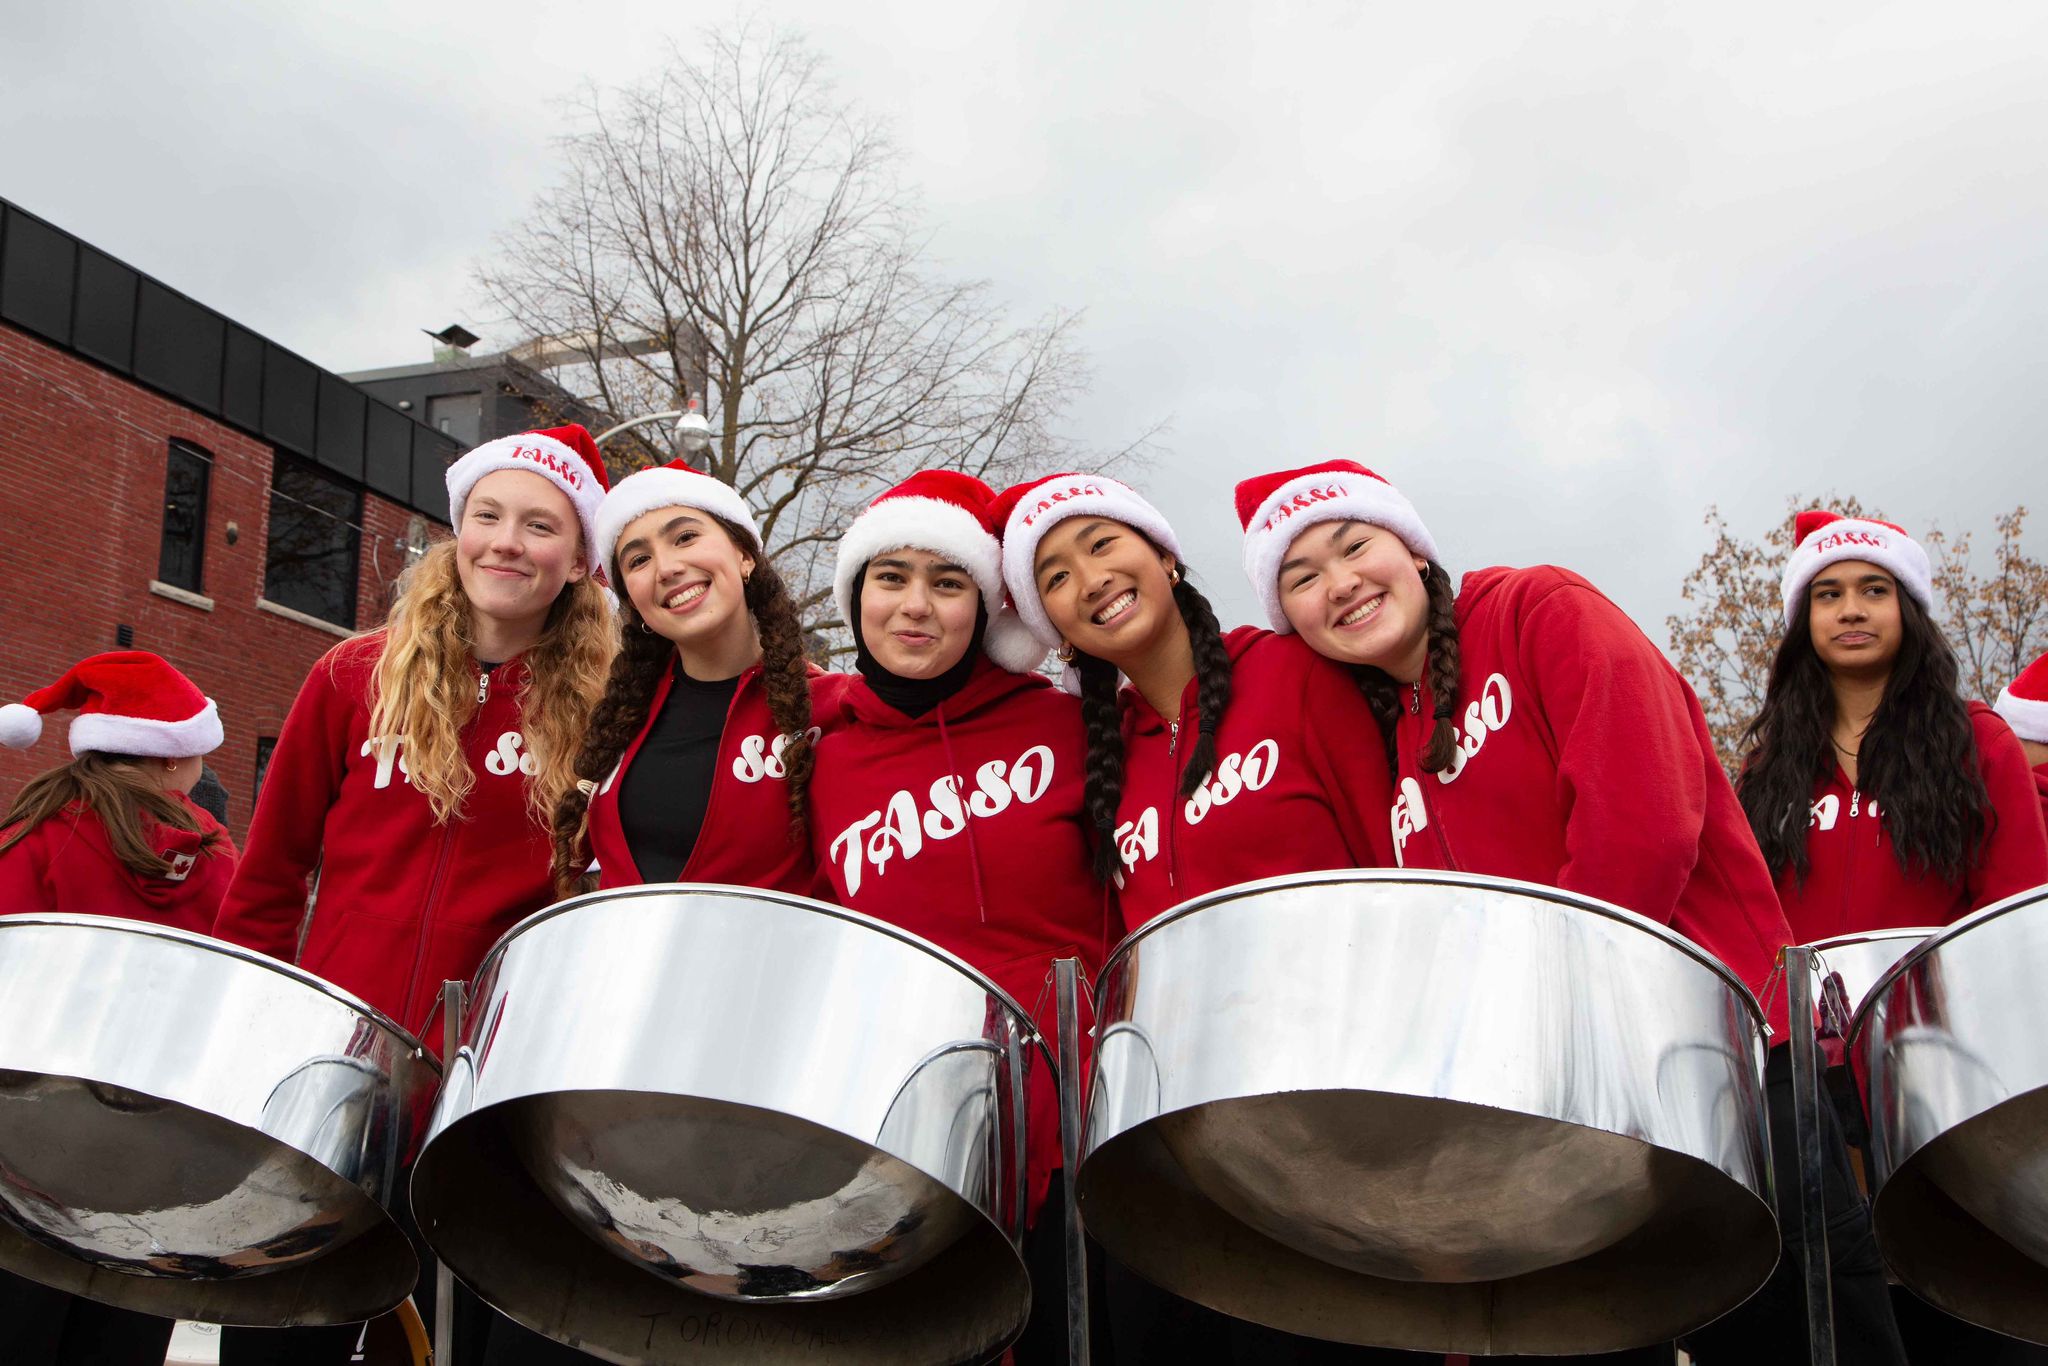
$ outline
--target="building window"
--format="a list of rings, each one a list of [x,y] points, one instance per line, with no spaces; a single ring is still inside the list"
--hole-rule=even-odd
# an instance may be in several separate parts
[[[158,581],[195,593],[202,593],[202,572],[211,458],[203,449],[175,439],[169,443],[158,573]]]
[[[427,402],[427,425],[451,437],[466,449],[480,443],[482,420],[482,394],[478,392],[428,397]]]
[[[355,622],[362,502],[360,491],[309,463],[280,453],[276,458],[269,512],[269,538],[266,554],[264,597],[272,602],[352,630]]]
[[[260,736],[256,738],[255,753],[255,761],[251,800],[252,810],[256,799],[260,794],[276,743],[276,736]]]

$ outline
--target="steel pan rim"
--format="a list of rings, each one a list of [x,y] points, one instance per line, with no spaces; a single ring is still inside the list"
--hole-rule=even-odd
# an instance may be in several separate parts
[[[1841,934],[1807,942],[1796,947],[1824,953],[1828,950],[1901,938],[1925,939],[1942,932],[1945,927],[1935,926],[1921,926]]]
[[[1909,951],[1870,987],[1852,1019],[1847,1041],[1852,1045],[1860,1039],[1871,1011],[1890,990],[1896,979],[1913,968],[1925,957],[1943,947],[1964,933],[2026,906],[2048,902],[2048,884],[2027,889],[1987,906],[1935,931],[1928,939]]]
[[[299,966],[212,936],[149,922],[118,917],[84,914],[31,913],[0,916],[0,928],[40,925],[101,930],[158,938],[196,947],[245,964],[269,970],[310,988],[365,1016],[370,1023],[390,1033],[424,1062],[438,1078],[442,1073],[441,1062],[419,1039],[382,1011],[351,992]]]
[[[1057,1058],[1032,1015],[992,979],[959,956],[903,928],[862,912],[786,892],[730,884],[673,882],[640,884],[590,892],[553,904],[527,916],[504,933],[486,954],[471,981],[479,984],[517,937],[547,921],[595,902],[609,903],[681,893],[713,896],[745,901],[766,901],[844,921],[879,932],[946,964],[976,983],[1021,1022],[1031,1042],[1036,1044],[1056,1078]]]
[[[1105,958],[1094,985],[1100,1000],[1109,978],[1139,941],[1157,930],[1206,909],[1252,895],[1298,887],[1329,885],[1397,885],[1409,883],[1508,892],[1603,916],[1647,933],[1695,960],[1731,988],[1761,1030],[1767,1020],[1754,995],[1724,962],[1680,933],[1641,914],[1616,905],[1550,886],[1488,875],[1440,870],[1375,869],[1357,868],[1290,874],[1244,882],[1203,894],[1167,910],[1126,935]]]

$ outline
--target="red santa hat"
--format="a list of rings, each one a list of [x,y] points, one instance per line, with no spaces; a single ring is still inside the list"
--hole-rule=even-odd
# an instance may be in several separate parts
[[[1335,460],[1313,465],[1254,476],[1236,485],[1235,505],[1244,534],[1243,566],[1275,632],[1284,634],[1293,631],[1282,610],[1278,580],[1287,549],[1302,531],[1322,521],[1353,521],[1393,531],[1411,551],[1433,562],[1440,559],[1435,543],[1412,504],[1382,476],[1355,461]]]
[[[1068,472],[1022,483],[1005,490],[990,509],[1002,543],[1002,573],[1022,622],[1048,650],[1060,646],[1061,636],[1044,611],[1035,576],[1036,549],[1046,534],[1062,521],[1087,514],[1132,526],[1178,560],[1184,558],[1176,535],[1159,510],[1126,484],[1103,475]]]
[[[565,492],[577,514],[592,573],[601,578],[605,558],[598,554],[596,515],[610,484],[600,452],[587,430],[577,423],[507,436],[480,445],[450,464],[445,475],[452,518],[459,529],[467,497],[479,481],[488,474],[509,469],[538,474]]]
[[[68,733],[73,755],[91,752],[173,758],[201,756],[221,746],[224,736],[216,705],[176,668],[157,655],[142,650],[98,654],[78,662],[54,684],[29,695],[25,702],[0,706],[0,743],[12,748],[28,748],[41,736],[44,715],[61,710],[78,710]]]
[[[990,618],[983,639],[984,651],[997,665],[1013,673],[1030,673],[1043,662],[1047,649],[1021,621],[1005,590],[1001,548],[992,514],[995,493],[983,481],[955,470],[928,470],[917,473],[877,497],[847,528],[838,545],[834,584],[835,601],[842,618],[854,631],[859,629],[853,614],[853,589],[868,562],[885,551],[908,548],[950,556],[974,578]]]
[[[1886,570],[1926,611],[1933,612],[1931,563],[1925,549],[1897,525],[1872,519],[1846,517],[1831,511],[1815,509],[1799,513],[1795,522],[1795,547],[1786,564],[1782,586],[1785,621],[1789,628],[1806,606],[1806,592],[1824,567],[1840,561],[1865,561]]]
[[[2021,739],[2048,745],[2048,652],[2030,663],[2012,683],[2001,691],[1995,709]]]
[[[595,544],[600,565],[611,565],[624,529],[644,514],[667,507],[689,508],[705,512],[744,528],[759,546],[760,534],[749,507],[733,487],[712,476],[696,470],[680,459],[638,471],[625,478],[605,496],[596,516]],[[614,585],[615,590],[623,600],[623,585]]]

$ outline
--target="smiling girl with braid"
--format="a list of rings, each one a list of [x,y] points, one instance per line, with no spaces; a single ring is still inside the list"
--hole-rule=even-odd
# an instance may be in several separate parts
[[[1410,502],[1375,472],[1346,460],[1246,479],[1236,490],[1246,570],[1276,630],[1295,633],[1318,653],[1350,666],[1388,731],[1384,759],[1370,765],[1395,777],[1389,820],[1396,856],[1404,867],[1461,870],[1543,884],[1615,904],[1670,926],[1720,959],[1771,1006],[1770,1115],[1779,1189],[1796,1189],[1784,992],[1770,982],[1778,952],[1791,939],[1773,884],[1690,687],[1620,609],[1581,577],[1555,566],[1474,570],[1454,589],[1427,528]],[[1837,1189],[1833,1302],[1845,1361],[1903,1363],[1861,1202]],[[1687,1341],[1701,1366],[1774,1359],[1773,1351],[1804,1343],[1803,1254],[1791,1243],[1764,1292]],[[1671,1360],[1669,1347],[1599,1361]],[[1843,1171],[1847,1163],[1838,1129],[1830,1151]],[[1867,1257],[1848,1256],[1859,1230]]]
[[[1234,884],[1280,874],[1383,864],[1388,787],[1384,769],[1354,762],[1361,735],[1378,748],[1379,723],[1344,669],[1319,658],[1296,639],[1248,626],[1223,633],[1207,600],[1186,578],[1177,537],[1158,510],[1126,485],[1101,475],[1064,474],[1013,487],[998,499],[1005,581],[1020,616],[1045,645],[1058,648],[1082,700],[1087,745],[1083,800],[1096,876],[1116,886],[1123,923],[1131,930],[1185,900]],[[1322,1343],[1236,1320],[1165,1294],[1117,1265],[1106,1268],[1108,1309],[1118,1362],[1370,1362],[1412,1360],[1410,1355]]]

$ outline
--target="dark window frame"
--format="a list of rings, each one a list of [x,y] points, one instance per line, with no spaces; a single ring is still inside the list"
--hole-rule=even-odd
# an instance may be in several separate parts
[[[157,581],[196,594],[204,595],[205,546],[210,508],[210,482],[214,458],[211,452],[193,442],[173,437],[168,440]],[[181,460],[196,466],[197,483],[196,498],[197,509],[191,526],[181,536],[191,560],[188,573],[181,574],[171,561],[174,545],[174,534],[172,530],[174,483],[180,472]]]
[[[263,596],[269,602],[351,631],[356,626],[362,549],[363,490],[359,486],[306,459],[279,450],[274,458],[269,503],[269,527],[266,539]],[[345,554],[346,572],[319,569],[320,560]],[[299,543],[281,549],[299,562],[279,564],[281,534]],[[321,545],[323,531],[330,543]],[[321,506],[323,497],[334,506]],[[289,481],[296,489],[282,487]]]

